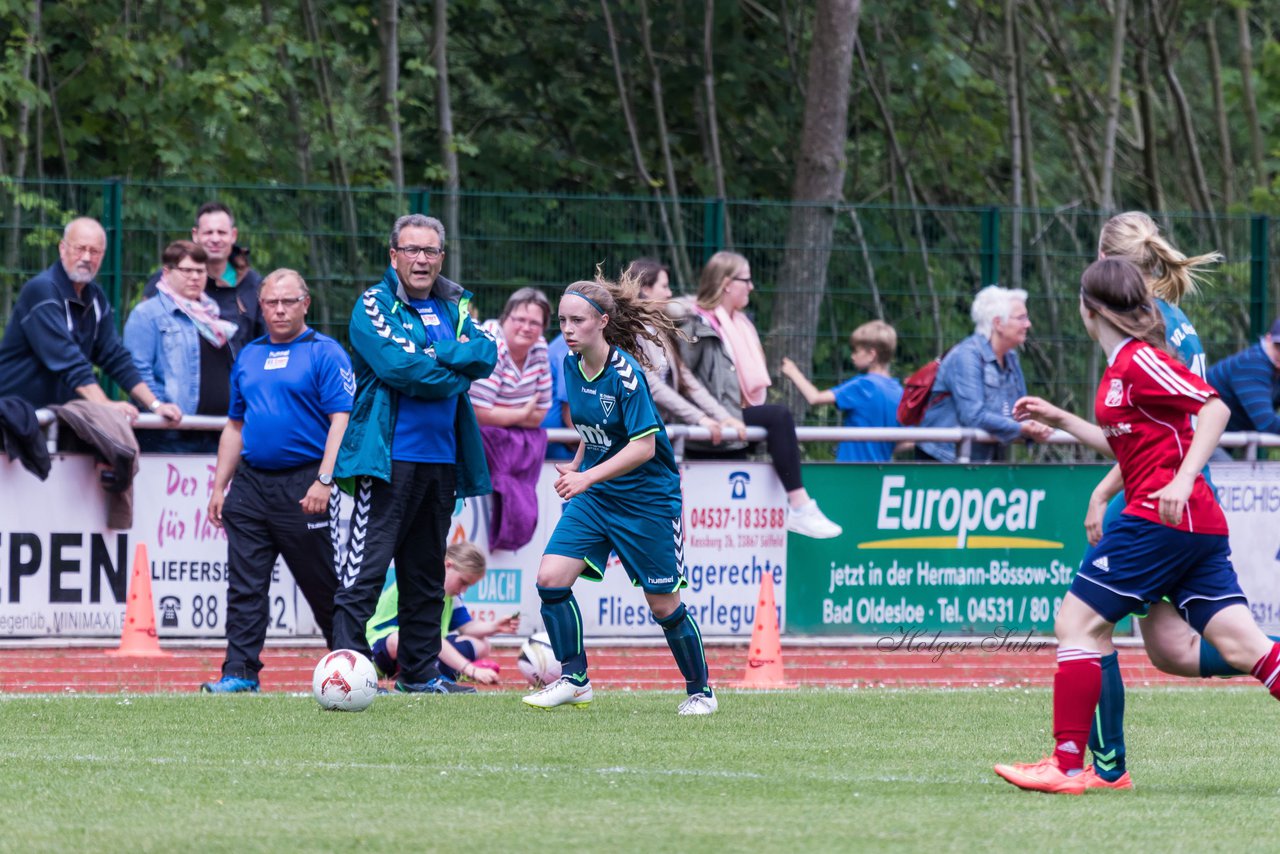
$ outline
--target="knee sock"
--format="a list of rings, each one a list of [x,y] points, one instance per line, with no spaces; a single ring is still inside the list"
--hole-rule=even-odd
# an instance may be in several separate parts
[[[710,696],[712,692],[708,685],[708,671],[700,632],[692,614],[688,612],[684,604],[680,603],[674,613],[656,620],[664,631],[665,637],[677,664],[686,682],[686,690],[689,695],[703,693]]]
[[[1230,677],[1246,675],[1241,671],[1231,666],[1214,646],[1201,636],[1199,650],[1199,665],[1201,677]],[[1280,642],[1280,637],[1274,636],[1269,636],[1273,642]]]
[[[1054,756],[1060,769],[1065,772],[1078,772],[1083,768],[1084,750],[1087,745],[1092,715],[1097,706],[1101,690],[1100,652],[1076,648],[1059,648],[1058,653],[1058,668],[1054,678],[1053,707],[1053,730],[1055,742]]]
[[[546,587],[538,586],[537,590],[542,602],[540,611],[550,640],[553,652],[562,665],[562,675],[579,684],[587,683],[587,658],[583,643],[583,633],[581,615],[571,587]]]
[[[1267,654],[1260,658],[1250,673],[1261,682],[1269,690],[1273,697],[1280,699],[1280,643],[1273,643],[1272,647]]]
[[[1125,747],[1123,729],[1125,701],[1125,690],[1121,672],[1118,663],[1118,653],[1114,651],[1100,658],[1101,674],[1101,691],[1094,718],[1089,744],[1096,772],[1105,780],[1114,781],[1125,773]]]

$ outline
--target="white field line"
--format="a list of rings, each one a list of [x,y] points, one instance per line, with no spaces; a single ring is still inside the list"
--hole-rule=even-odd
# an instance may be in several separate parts
[[[443,778],[454,774],[477,777],[497,776],[509,780],[513,775],[546,779],[558,777],[578,779],[585,773],[602,777],[665,778],[779,781],[778,772],[764,773],[710,769],[651,769],[614,766],[585,769],[521,764],[433,765],[428,769],[417,763],[326,762],[299,760],[205,760],[188,757],[166,757],[108,756],[88,754],[53,755],[48,753],[41,755],[8,752],[0,754],[0,761],[38,762],[63,765],[69,762],[91,765],[164,767],[215,768],[237,767],[270,770],[329,771],[348,770],[421,775],[425,769]],[[807,771],[799,775],[803,780],[834,783],[901,783],[925,785],[950,784],[970,786],[977,782],[988,783],[997,781],[973,778],[887,775],[817,774]]]

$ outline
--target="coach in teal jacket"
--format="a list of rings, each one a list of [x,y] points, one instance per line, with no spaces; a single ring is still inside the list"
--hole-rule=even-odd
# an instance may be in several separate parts
[[[354,500],[347,551],[334,601],[334,649],[351,649],[370,656],[364,628],[374,610],[389,565],[394,561],[399,589],[399,689],[411,693],[451,693],[475,690],[442,678],[438,668],[444,588],[444,554],[456,498],[490,493],[491,487],[477,420],[467,395],[471,381],[491,375],[498,359],[496,344],[472,322],[468,309],[471,295],[439,274],[444,260],[444,225],[434,218],[413,214],[399,218],[390,234],[390,264],[382,280],[364,292],[353,309],[350,331],[357,390],[349,425],[341,445],[335,476],[354,479]]]
[[[423,355],[431,346],[418,313],[408,306],[408,300],[395,268],[389,266],[382,280],[365,291],[353,311],[349,332],[357,383],[354,407],[339,455],[335,477],[347,479],[365,475],[391,481],[391,445],[400,393],[427,399],[459,396],[455,428],[457,439],[457,497],[464,498],[490,494],[492,490],[477,421],[467,394],[471,381],[491,376],[497,360],[496,344],[472,322],[468,308],[473,295],[443,276],[437,277],[432,293],[443,300],[458,340],[434,343],[435,359]]]

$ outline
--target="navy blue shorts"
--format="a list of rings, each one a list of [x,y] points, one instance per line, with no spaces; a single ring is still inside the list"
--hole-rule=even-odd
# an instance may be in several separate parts
[[[397,660],[390,655],[387,648],[387,638],[383,637],[374,642],[371,648],[373,663],[383,678],[390,678],[395,676],[399,670]]]
[[[372,660],[384,678],[390,678],[396,675],[398,671],[398,661],[390,656],[387,647],[386,637],[376,640],[372,646]],[[474,661],[476,657],[474,646],[470,640],[459,640],[457,634],[451,633],[446,638],[470,661]],[[447,678],[456,681],[458,677],[458,673],[446,665],[443,661],[438,661],[438,667],[441,673]]]
[[[1114,623],[1132,613],[1143,613],[1148,604],[1166,598],[1175,605],[1193,629],[1201,633],[1214,615],[1229,605],[1248,604],[1230,560],[1228,536],[1188,533],[1131,515],[1123,515],[1107,529],[1099,543],[1087,551],[1070,590],[1107,621]]]
[[[587,491],[569,501],[543,553],[584,560],[587,565],[581,576],[593,581],[603,580],[605,568],[611,551],[616,552],[633,584],[651,593],[671,593],[689,586],[683,575],[683,528],[681,516],[645,515],[629,507],[624,514],[613,502],[602,501]]]
[[[451,633],[446,638],[468,661],[473,662],[477,659],[475,648],[471,640],[459,639],[459,634]],[[438,667],[442,675],[447,679],[458,681],[460,674],[442,660],[438,660]]]

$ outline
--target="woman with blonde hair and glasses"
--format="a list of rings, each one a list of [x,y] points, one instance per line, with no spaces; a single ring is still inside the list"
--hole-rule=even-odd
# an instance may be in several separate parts
[[[703,268],[693,307],[680,326],[688,340],[682,343],[683,359],[700,382],[736,421],[767,429],[766,446],[773,466],[788,495],[787,530],[813,539],[840,537],[843,528],[826,517],[804,487],[801,475],[800,454],[793,416],[786,407],[764,402],[771,382],[758,332],[745,311],[754,287],[748,259],[734,251],[715,252]],[[742,458],[746,451],[692,447],[686,451],[689,458]]]

